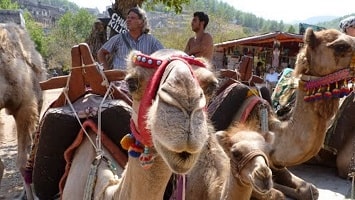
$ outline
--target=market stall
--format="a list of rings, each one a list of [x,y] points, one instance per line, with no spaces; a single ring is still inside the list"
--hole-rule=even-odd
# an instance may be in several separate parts
[[[265,68],[268,66],[273,66],[280,70],[285,67],[293,67],[296,59],[296,56],[299,50],[303,43],[303,35],[289,33],[277,31],[249,37],[233,40],[215,44],[215,64],[217,68],[225,68],[234,69],[240,60],[243,55],[247,55],[253,57],[254,63],[254,67],[258,61],[263,62]]]

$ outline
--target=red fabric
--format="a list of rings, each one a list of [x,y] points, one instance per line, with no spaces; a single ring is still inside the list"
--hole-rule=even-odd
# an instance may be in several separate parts
[[[252,98],[251,100],[241,115],[239,122],[242,123],[244,123],[247,119],[247,118],[251,112],[252,110],[259,101],[263,101],[260,97],[256,96],[252,96],[248,98]]]
[[[152,77],[148,82],[147,87],[145,91],[142,99],[140,105],[138,113],[138,129],[137,131],[135,126],[133,122],[131,122],[131,129],[134,136],[137,140],[145,146],[149,147],[153,146],[150,132],[147,128],[147,125],[146,118],[148,107],[149,109],[152,104],[152,102],[155,97],[157,93],[158,87],[162,78],[164,72],[169,63],[173,60],[179,60],[186,63],[187,65],[190,69],[192,75],[194,75],[190,65],[189,65],[187,61],[180,57],[174,57],[172,58],[163,62],[163,63],[157,70]]]

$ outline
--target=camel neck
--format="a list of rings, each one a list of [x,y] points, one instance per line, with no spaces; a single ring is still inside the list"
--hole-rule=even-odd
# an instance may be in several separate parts
[[[307,95],[304,89],[304,85],[300,80],[297,92],[296,103],[291,118],[286,122],[273,123],[271,130],[272,131],[278,134],[278,135],[275,139],[273,146],[275,149],[275,153],[271,155],[272,163],[277,166],[291,166],[303,163],[304,162],[315,156],[320,149],[323,143],[325,137],[327,125],[332,116],[334,116],[339,104],[339,99],[320,100],[312,102],[305,102],[303,98]],[[293,150],[287,151],[284,150],[289,148],[290,144]]]
[[[233,174],[229,174],[227,177],[227,179],[224,184],[222,191],[221,197],[220,199],[228,200],[232,200],[236,199],[241,200],[249,200],[251,196],[252,192],[252,187],[249,185],[247,185],[240,180],[240,179],[235,177]]]
[[[124,177],[122,177],[120,185],[118,189],[115,193],[113,199],[145,199],[149,200],[158,199],[163,199],[165,187],[161,187],[167,185],[172,173],[171,171],[160,156],[156,156],[153,166],[147,170],[143,169],[138,158],[129,157],[129,159],[126,168],[126,172],[124,173]]]

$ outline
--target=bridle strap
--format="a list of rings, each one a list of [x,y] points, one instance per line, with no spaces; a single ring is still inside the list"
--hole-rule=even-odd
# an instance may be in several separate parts
[[[134,124],[133,120],[131,120],[131,129],[134,136],[139,142],[145,146],[149,147],[153,146],[152,141],[150,130],[147,129],[147,122],[146,115],[148,110],[152,104],[153,100],[157,93],[162,78],[167,66],[172,62],[176,60],[179,60],[183,62],[188,66],[190,70],[192,75],[194,75],[191,65],[195,65],[201,67],[205,67],[204,63],[198,60],[193,57],[182,55],[172,56],[165,60],[157,59],[150,56],[138,53],[133,58],[133,62],[138,65],[145,68],[157,68],[154,74],[148,82],[147,87],[143,95],[138,111],[138,115],[137,124]]]

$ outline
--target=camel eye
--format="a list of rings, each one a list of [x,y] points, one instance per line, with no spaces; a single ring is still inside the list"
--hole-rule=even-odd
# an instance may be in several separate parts
[[[233,159],[238,161],[242,159],[243,154],[239,149],[233,148],[231,154],[232,152],[232,155]]]
[[[338,44],[340,45],[336,45],[333,47],[336,52],[347,52],[349,50],[350,46],[347,44]]]
[[[129,92],[133,92],[137,90],[138,90],[138,78],[130,77],[128,77],[124,80],[126,80],[128,86]]]

